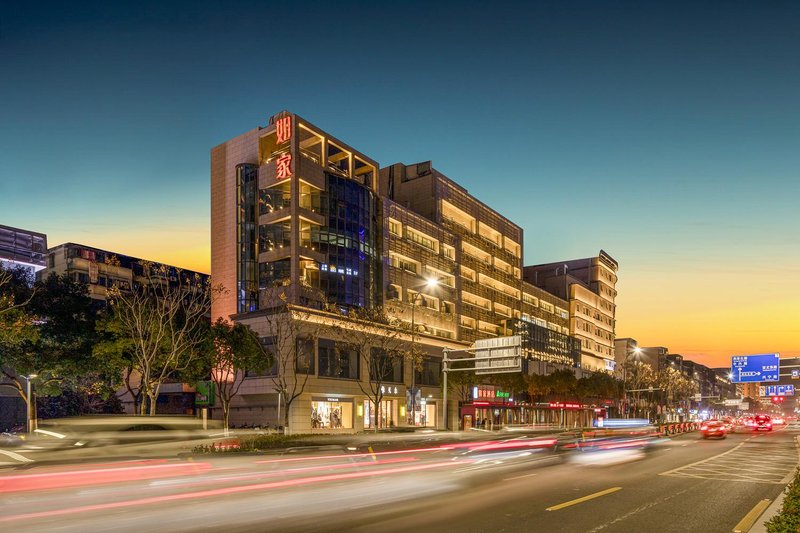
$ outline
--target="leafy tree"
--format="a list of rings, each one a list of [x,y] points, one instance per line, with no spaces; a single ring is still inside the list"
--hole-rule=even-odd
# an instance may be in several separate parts
[[[216,394],[222,408],[225,429],[229,429],[229,418],[231,401],[237,394],[244,380],[246,371],[251,370],[259,372],[271,367],[273,362],[262,346],[257,336],[248,326],[241,324],[231,324],[220,318],[208,328],[206,343],[203,350],[203,356],[199,362],[201,366],[203,375],[210,375],[215,387]]]
[[[112,391],[107,387],[103,371],[92,357],[92,347],[96,340],[95,327],[97,316],[97,307],[89,297],[86,285],[68,277],[51,274],[48,278],[35,284],[30,293],[25,310],[29,317],[28,334],[19,335],[16,342],[7,344],[3,350],[3,373],[24,400],[28,401],[21,376],[36,374],[36,389],[40,395],[59,396],[65,391],[88,397],[107,398]],[[34,396],[30,400],[33,406],[37,403]],[[37,410],[33,408],[34,425]]]

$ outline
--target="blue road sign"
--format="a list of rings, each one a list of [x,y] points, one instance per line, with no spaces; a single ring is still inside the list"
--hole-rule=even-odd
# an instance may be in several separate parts
[[[790,385],[768,385],[763,387],[765,393],[761,396],[794,396],[794,385],[788,384]]]
[[[779,354],[768,354],[737,356],[732,356],[732,381],[736,383],[758,382],[779,381]]]

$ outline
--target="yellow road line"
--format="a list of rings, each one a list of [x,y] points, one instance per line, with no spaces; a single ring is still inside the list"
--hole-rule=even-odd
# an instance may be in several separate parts
[[[771,500],[767,499],[763,499],[754,506],[741,520],[733,529],[733,533],[745,533],[749,531],[755,523],[756,521],[767,508],[769,505]]]
[[[550,507],[546,508],[546,511],[553,511],[557,510],[574,505],[599,497],[618,491],[622,489],[622,487],[614,487],[579,498],[572,500]]]

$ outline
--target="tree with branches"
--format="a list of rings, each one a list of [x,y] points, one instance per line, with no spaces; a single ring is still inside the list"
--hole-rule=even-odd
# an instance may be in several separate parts
[[[359,362],[359,367],[367,369],[367,380],[365,381],[359,376],[357,383],[363,394],[369,398],[375,418],[374,430],[377,432],[382,423],[381,410],[382,402],[386,392],[387,383],[403,382],[403,362],[410,359],[410,351],[406,338],[408,332],[398,325],[394,325],[382,307],[373,308],[354,308],[349,311],[345,324],[339,327],[346,332],[346,341],[336,344],[337,355],[340,359],[349,357],[350,353],[354,352]]]
[[[226,431],[229,427],[229,418],[232,399],[237,395],[248,371],[260,372],[270,368],[272,364],[271,358],[264,350],[257,335],[246,325],[238,323],[232,325],[220,318],[208,329],[206,342],[200,363],[200,375],[206,376],[210,375],[223,412],[223,423]]]
[[[273,363],[274,370],[269,377],[275,390],[279,396],[279,406],[282,402],[284,408],[283,419],[284,432],[290,432],[290,411],[293,404],[304,392],[310,376],[314,371],[314,341],[324,325],[310,320],[312,312],[307,308],[296,306],[288,303],[285,297],[280,297],[281,303],[270,311],[265,317],[267,335],[262,344],[264,351]]]
[[[155,416],[158,397],[162,386],[168,379],[176,377],[191,366],[202,349],[211,301],[221,290],[212,286],[198,275],[192,275],[165,265],[142,261],[142,279],[129,291],[123,291],[116,287],[109,289],[110,314],[99,327],[107,337],[97,345],[95,353],[99,356],[113,356],[121,372],[126,372],[125,380],[137,380],[142,400],[139,405],[139,414]]]

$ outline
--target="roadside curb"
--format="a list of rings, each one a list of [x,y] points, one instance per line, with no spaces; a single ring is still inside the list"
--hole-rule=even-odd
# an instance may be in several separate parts
[[[783,501],[786,495],[786,490],[785,486],[780,495],[776,499],[765,511],[758,519],[756,524],[754,524],[752,528],[750,528],[748,533],[767,533],[766,522],[779,513],[782,507]]]
[[[767,533],[766,523],[772,518],[780,513],[785,496],[788,485],[792,483],[791,479],[782,490],[780,494],[758,519],[757,523],[751,528],[748,533]],[[796,436],[794,439],[797,448],[800,453],[800,436]]]

